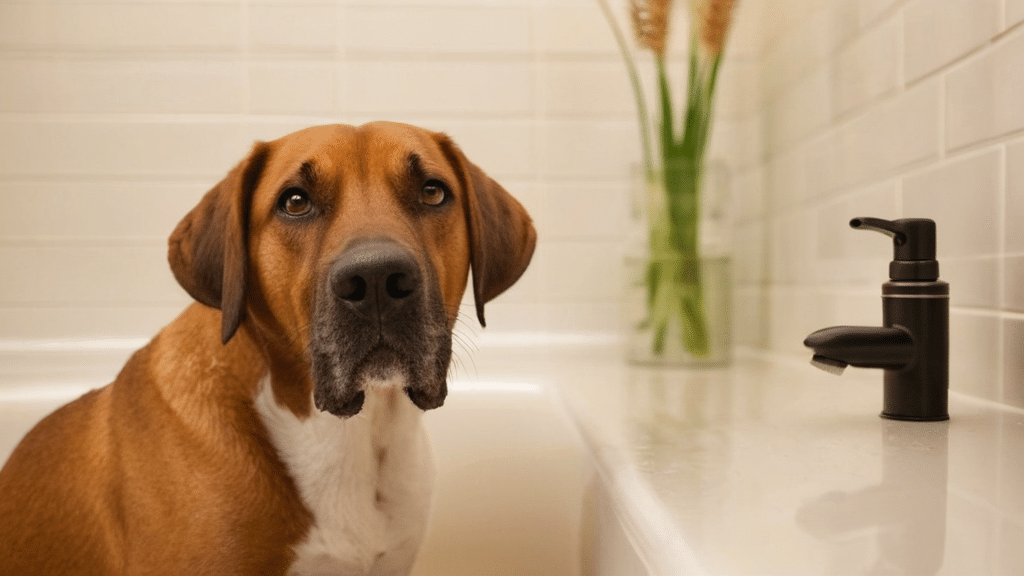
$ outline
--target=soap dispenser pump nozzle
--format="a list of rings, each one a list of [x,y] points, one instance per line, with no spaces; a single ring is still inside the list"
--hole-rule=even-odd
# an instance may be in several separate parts
[[[891,220],[868,217],[860,217],[850,220],[851,228],[877,231],[892,237],[894,254],[889,270],[891,279],[897,281],[936,281],[939,276],[939,267],[936,259],[936,225],[932,219],[910,218]]]

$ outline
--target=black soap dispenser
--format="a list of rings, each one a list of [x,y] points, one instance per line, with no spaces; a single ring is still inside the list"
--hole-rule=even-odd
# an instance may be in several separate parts
[[[948,419],[949,283],[939,280],[939,267],[936,258],[936,225],[931,219],[908,218],[889,221],[877,218],[861,217],[849,221],[852,228],[878,231],[893,238],[894,258],[889,266],[890,280],[882,285],[883,327],[837,326],[820,330],[808,336],[804,343],[814,350],[813,364],[828,370],[839,372],[848,365],[884,369],[884,392],[882,417],[899,420],[936,421]]]
[[[884,375],[883,416],[907,420],[948,420],[949,283],[939,280],[939,265],[936,259],[936,224],[931,219],[909,218],[890,221],[874,218],[853,218],[849,225],[856,229],[874,230],[891,236],[894,247],[894,258],[889,267],[890,281],[882,284],[883,312],[883,326],[904,328],[913,339],[914,359],[901,370],[887,370]]]

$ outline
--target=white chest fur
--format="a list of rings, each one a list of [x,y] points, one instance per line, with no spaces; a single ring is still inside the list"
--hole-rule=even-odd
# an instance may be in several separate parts
[[[433,464],[428,440],[422,424],[422,412],[411,403],[397,383],[384,383],[367,387],[363,409],[355,416],[345,419],[315,409],[309,417],[300,420],[292,412],[275,401],[270,383],[266,378],[256,399],[256,406],[283,461],[291,473],[305,503],[314,516],[314,523],[306,537],[295,549],[297,559],[288,573],[302,576],[324,574],[399,576],[409,572],[425,530],[433,483]]]

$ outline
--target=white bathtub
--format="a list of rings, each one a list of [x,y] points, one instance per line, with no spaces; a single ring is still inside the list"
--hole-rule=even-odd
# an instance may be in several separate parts
[[[427,424],[433,440],[438,473],[434,508],[430,528],[414,574],[418,576],[542,575],[547,576],[645,576],[649,573],[631,545],[613,509],[613,504],[590,455],[553,391],[537,385],[509,383],[466,383],[454,386],[444,407],[427,415]]]
[[[536,384],[464,382],[455,382],[444,407],[427,414],[426,420],[433,442],[437,468],[437,488],[431,523],[414,575],[421,576],[634,576],[669,573],[647,567],[630,542],[651,540],[635,534],[646,522],[626,519],[627,530],[619,519],[623,514],[621,499],[612,496],[606,474],[601,474],[591,451],[551,387]],[[0,460],[4,460],[27,430],[46,414],[87,388],[86,384],[52,386],[38,382],[22,385],[0,382]]]

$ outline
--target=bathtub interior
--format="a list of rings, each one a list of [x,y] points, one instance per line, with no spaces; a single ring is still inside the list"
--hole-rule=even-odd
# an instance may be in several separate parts
[[[529,383],[455,383],[443,408],[427,413],[425,420],[431,437],[436,465],[436,489],[430,525],[413,574],[417,576],[541,575],[546,576],[639,576],[648,574],[617,519],[609,493],[599,477],[584,445],[553,390]],[[83,385],[52,385],[36,382],[25,386],[0,386],[0,460],[5,460],[22,436],[42,417],[88,388]]]

